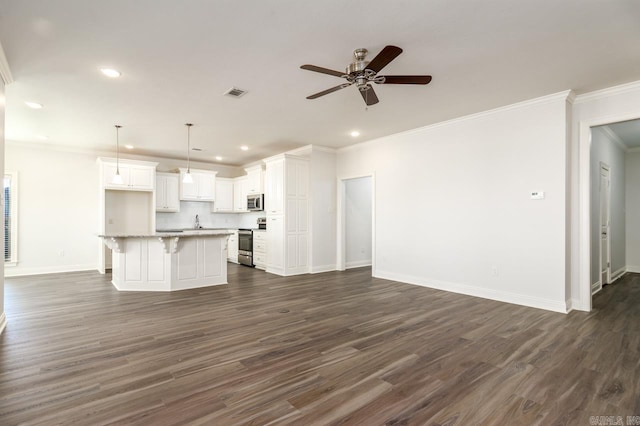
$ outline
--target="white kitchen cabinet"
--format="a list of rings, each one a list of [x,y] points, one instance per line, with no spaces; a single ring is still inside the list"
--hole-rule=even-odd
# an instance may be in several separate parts
[[[227,178],[216,178],[215,183],[215,201],[212,205],[212,212],[225,212],[230,213],[234,211],[234,180]]]
[[[246,176],[242,176],[234,179],[233,188],[234,199],[233,206],[233,212],[247,212],[247,194],[248,182]]]
[[[118,167],[115,159],[100,159],[102,171],[102,184],[103,188],[110,189],[148,191],[153,191],[155,187],[155,166],[143,164],[145,162],[138,162],[141,164],[134,164],[128,160],[121,160],[119,163],[119,169],[123,184],[114,184],[113,179],[116,174]],[[151,164],[158,164],[156,163],[148,163]]]
[[[264,270],[266,269],[267,261],[267,236],[265,230],[253,230],[253,262],[256,268]]]
[[[238,243],[238,230],[228,230],[233,233],[229,236],[228,243],[228,248],[227,259],[229,262],[238,263],[238,252],[239,248]]]
[[[267,192],[265,196],[267,223],[267,271],[279,275],[293,275],[307,273],[309,268],[308,184],[308,160],[290,154],[283,154],[265,160],[266,166],[265,183]]]
[[[259,165],[244,169],[247,173],[247,195],[264,194],[264,171],[261,165]]]
[[[272,161],[267,164],[265,175],[265,185],[266,189],[265,196],[265,210],[267,215],[279,215],[284,213],[284,196],[285,174],[285,159],[280,159],[278,160]]]
[[[175,173],[156,173],[156,212],[180,212],[179,187],[179,175]]]
[[[184,183],[184,177],[188,169],[180,168],[180,200],[187,201],[196,201],[211,202],[215,201],[215,184],[217,172],[206,170],[191,169],[190,172],[193,179],[193,183]]]

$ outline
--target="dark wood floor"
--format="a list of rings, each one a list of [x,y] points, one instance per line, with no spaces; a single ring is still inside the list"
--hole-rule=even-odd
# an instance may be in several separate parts
[[[228,286],[171,293],[117,293],[107,277],[89,272],[6,279],[6,308],[9,325],[0,338],[0,424],[162,424],[226,425],[231,424],[355,424],[362,425],[433,424],[444,425],[589,424],[589,416],[617,416],[640,415],[640,275],[630,275],[596,295],[593,313],[574,312],[565,315],[371,278],[369,268],[289,278],[283,278],[230,264]]]

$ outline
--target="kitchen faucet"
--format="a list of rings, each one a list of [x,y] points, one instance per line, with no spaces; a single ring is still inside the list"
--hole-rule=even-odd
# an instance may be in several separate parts
[[[200,229],[202,228],[199,221],[199,216],[197,215],[196,214],[195,219],[194,229]]]

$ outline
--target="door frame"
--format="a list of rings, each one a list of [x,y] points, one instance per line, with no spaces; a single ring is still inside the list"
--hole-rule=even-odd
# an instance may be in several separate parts
[[[639,111],[628,113],[612,114],[579,121],[578,126],[578,194],[579,198],[578,205],[579,216],[578,221],[578,284],[580,309],[587,311],[592,311],[591,276],[591,177],[591,167],[590,163],[592,138],[591,128],[631,120],[640,119],[640,109]],[[572,293],[572,299],[577,298]]]
[[[346,207],[345,203],[346,185],[346,181],[354,179],[371,177],[371,202],[372,228],[371,232],[372,262],[372,276],[376,276],[376,218],[375,214],[376,210],[376,190],[375,172],[362,174],[338,177],[337,182],[337,250],[336,265],[338,270],[343,272],[346,268]]]
[[[611,221],[611,175],[612,171],[610,166],[603,162],[599,162],[599,183],[600,187],[599,196],[599,225],[600,233],[602,226],[602,189],[601,185],[602,179],[602,171],[605,170],[608,172],[608,176],[609,188],[607,192],[606,207],[609,212],[609,222],[607,227],[608,231],[607,238],[607,262],[609,263],[606,275],[607,285],[611,280],[611,229],[610,225]],[[602,259],[602,244],[600,240],[599,249],[599,278],[600,286],[596,291],[601,290],[605,283],[602,279],[603,264]],[[592,288],[592,290],[592,296],[594,293]]]

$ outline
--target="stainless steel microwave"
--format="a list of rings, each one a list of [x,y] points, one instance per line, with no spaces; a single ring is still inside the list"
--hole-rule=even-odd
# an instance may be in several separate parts
[[[263,211],[264,209],[264,195],[262,194],[257,194],[255,195],[248,195],[247,198],[247,210],[250,211]]]

